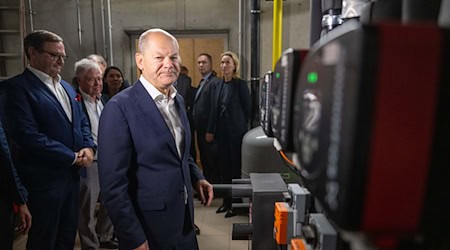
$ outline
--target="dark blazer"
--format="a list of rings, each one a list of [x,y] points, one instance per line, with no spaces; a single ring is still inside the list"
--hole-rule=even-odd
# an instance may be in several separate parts
[[[215,89],[214,97],[215,96],[214,104],[216,107],[213,116],[216,118],[214,127],[218,125],[218,123],[227,131],[229,136],[236,135],[243,136],[248,129],[248,121],[250,117],[251,109],[251,99],[249,89],[246,82],[241,79],[234,79],[229,83],[224,83],[223,79]],[[231,92],[225,106],[220,108],[220,101],[223,94],[223,84],[231,84]],[[218,137],[217,133],[214,137]]]
[[[189,153],[190,138],[189,127],[182,98],[177,94],[175,101],[185,131],[184,151],[181,159],[178,153],[174,139],[155,103],[139,80],[131,87],[119,93],[106,104],[101,116],[100,121],[98,142],[99,146],[98,158],[102,200],[114,225],[120,244],[120,249],[134,249],[148,239],[150,249],[168,249],[181,236],[185,217],[185,198],[184,185],[187,189],[188,205],[192,227],[193,215],[192,184],[204,178],[200,170],[194,163]]]
[[[216,96],[213,94],[215,89],[220,83],[220,79],[215,76],[211,74],[206,81],[199,94],[194,98],[193,115],[194,126],[196,130],[198,130],[213,133],[214,129],[214,114],[213,110],[215,107]]]
[[[56,188],[60,185],[64,185],[68,178],[79,178],[78,169],[72,166],[76,152],[83,148],[89,147],[95,149],[95,145],[92,139],[87,119],[83,113],[80,104],[76,99],[76,92],[66,81],[60,81],[69,98],[72,109],[72,122],[70,122],[62,107],[53,93],[27,68],[23,73],[6,81],[6,95],[4,124],[12,143],[17,149],[17,155],[16,167],[21,176],[23,182],[29,190],[44,190],[48,188]]]
[[[195,88],[191,86],[192,80],[190,77],[183,74],[180,74],[177,80],[176,84],[176,88],[179,94],[183,97],[186,109],[186,111],[189,111],[192,107],[195,94]]]
[[[24,186],[22,185],[12,161],[8,143],[6,135],[4,131],[2,123],[0,121],[0,195],[3,196],[11,197],[13,201],[17,204],[25,204],[27,199],[28,193]],[[10,207],[12,210],[12,204],[4,204]]]

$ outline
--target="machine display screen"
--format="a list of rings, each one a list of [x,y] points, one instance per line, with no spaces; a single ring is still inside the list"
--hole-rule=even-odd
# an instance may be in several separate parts
[[[272,79],[273,75],[271,71],[267,72],[269,73],[266,73],[261,84],[260,91],[259,99],[260,115],[260,123],[265,134],[269,137],[273,137],[272,129],[272,125],[270,120],[272,101]]]
[[[299,50],[289,49],[284,51],[281,57],[277,63],[273,72],[272,87],[272,103],[270,118],[271,116],[271,123],[273,135],[280,143],[284,151],[288,152],[292,152],[293,148],[292,127],[291,125],[292,121],[292,103],[296,90],[297,80],[300,70],[302,60],[306,54],[306,52]]]
[[[302,107],[300,127],[297,136],[298,136],[299,148],[300,153],[303,164],[308,172],[312,172],[312,169],[308,169],[312,162],[314,157],[318,152],[319,148],[319,144],[320,122],[322,105],[321,100],[322,100],[320,90],[316,89],[307,89],[303,91],[302,100]]]

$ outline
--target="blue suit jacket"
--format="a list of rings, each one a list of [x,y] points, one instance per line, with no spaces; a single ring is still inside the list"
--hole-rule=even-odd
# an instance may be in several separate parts
[[[185,198],[184,185],[187,189],[188,203],[191,219],[193,224],[192,184],[204,177],[189,155],[190,135],[190,130],[182,99],[178,94],[175,102],[185,131],[184,151],[181,159],[178,153],[174,139],[155,103],[139,80],[136,84],[113,97],[106,105],[101,114],[98,140],[99,150],[98,154],[101,190],[101,196],[110,217],[114,225],[120,244],[120,249],[134,249],[148,239],[150,249],[169,249],[175,243],[182,232],[185,216]]]
[[[67,182],[68,178],[79,178],[78,168],[72,165],[75,156],[74,152],[87,147],[95,149],[95,145],[92,139],[88,123],[86,118],[82,111],[80,103],[76,101],[76,92],[66,81],[61,82],[69,98],[72,110],[72,122],[70,122],[62,107],[53,93],[27,68],[23,73],[5,81],[6,100],[4,121],[6,130],[17,153],[16,167],[24,183],[28,190],[44,190],[50,188],[57,188]]]
[[[17,204],[25,204],[27,199],[28,193],[24,186],[22,184],[18,176],[15,168],[12,162],[11,156],[5,132],[0,121],[0,195],[2,196],[11,197],[7,199],[13,200]],[[13,204],[9,204],[10,206]]]
[[[213,110],[217,108],[215,92],[219,85],[220,87],[221,80],[212,74],[211,74],[206,81],[203,86],[199,93],[195,97],[193,107],[193,117],[195,129],[204,133],[206,132],[211,133],[215,133],[215,119],[214,115],[216,114]]]

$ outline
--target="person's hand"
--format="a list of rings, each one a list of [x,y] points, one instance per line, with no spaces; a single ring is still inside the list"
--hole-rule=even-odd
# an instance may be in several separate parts
[[[93,161],[94,157],[94,153],[92,149],[93,148],[83,148],[78,152],[77,157],[75,164],[81,166],[86,167],[90,167]]]
[[[26,235],[31,227],[32,221],[32,217],[26,204],[19,204],[18,207],[18,212],[20,220],[20,224],[19,231],[24,235]]]
[[[200,179],[202,180],[197,181],[195,185],[195,188],[197,192],[199,195],[199,199],[204,206],[210,206],[211,203],[214,197],[213,192],[213,186],[207,181],[204,179]]]
[[[214,134],[212,133],[206,133],[205,138],[206,142],[209,143],[213,142],[214,140]]]
[[[148,241],[145,241],[143,244],[133,250],[149,250]]]

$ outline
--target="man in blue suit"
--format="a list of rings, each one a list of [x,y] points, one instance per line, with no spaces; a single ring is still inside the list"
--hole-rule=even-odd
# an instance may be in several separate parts
[[[196,250],[198,246],[193,224],[194,220],[192,193],[192,186],[194,186],[202,203],[209,206],[213,198],[212,185],[207,182],[189,154],[190,131],[183,100],[173,86],[180,72],[180,59],[178,42],[172,35],[162,29],[152,29],[143,33],[139,39],[139,51],[136,55],[136,63],[142,74],[139,80],[131,87],[114,96],[106,105],[101,115],[98,140],[99,150],[98,156],[102,199],[113,223],[119,240],[119,249],[186,250]]]
[[[212,115],[216,106],[214,97],[215,89],[220,83],[220,79],[216,77],[216,74],[213,70],[212,56],[207,53],[201,53],[198,57],[197,61],[198,69],[202,76],[199,86],[194,99],[192,115],[193,113],[193,122],[192,126],[194,126],[197,134],[197,140],[203,172],[208,181],[212,183],[220,183],[220,179],[219,168],[217,162],[217,144],[213,139],[213,134],[215,130],[214,125],[215,117]],[[223,208],[220,212],[225,212]]]
[[[13,203],[15,203],[18,207],[18,212],[20,219],[20,227],[23,234],[27,233],[31,226],[32,218],[26,203],[27,199],[28,193],[24,186],[22,185],[12,161],[10,152],[5,132],[4,132],[2,123],[0,121],[0,222],[0,249],[9,250],[13,250],[14,228]]]
[[[17,150],[17,159],[15,163],[22,181],[29,192],[28,203],[29,210],[33,216],[33,224],[29,232],[27,244],[27,249],[45,249],[52,250],[73,249],[76,235],[78,219],[79,185],[79,174],[80,168],[89,167],[93,160],[95,145],[92,138],[87,120],[83,112],[75,91],[68,83],[62,80],[59,74],[67,57],[62,38],[51,32],[43,30],[37,30],[26,36],[24,40],[24,47],[26,55],[30,63],[23,73],[7,80],[5,84],[6,97],[4,122],[6,131],[10,137],[12,143]]]

